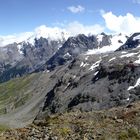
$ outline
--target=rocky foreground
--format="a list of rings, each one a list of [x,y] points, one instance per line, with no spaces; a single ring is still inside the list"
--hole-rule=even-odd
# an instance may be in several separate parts
[[[52,115],[45,118],[44,120],[38,121],[35,120],[34,123],[24,128],[16,129],[5,129],[2,133],[1,131],[0,140],[140,140],[140,102],[136,102],[126,106],[114,108],[107,110],[88,112],[81,112],[77,111],[75,112],[69,112],[62,114]]]

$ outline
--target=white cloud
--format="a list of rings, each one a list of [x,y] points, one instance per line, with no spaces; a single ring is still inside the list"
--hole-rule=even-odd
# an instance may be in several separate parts
[[[25,32],[23,33],[10,35],[4,36],[0,36],[0,46],[4,46],[8,44],[10,44],[16,42],[18,43],[23,41],[27,39],[33,35],[33,32]]]
[[[86,34],[84,35],[95,34],[100,33],[104,31],[104,27],[101,26],[97,24],[93,25],[88,25],[90,26],[84,25],[82,24],[77,21],[76,21],[66,24],[62,27],[49,27],[45,25],[42,25],[34,29],[35,30],[31,32],[27,32],[16,34],[5,36],[0,36],[0,46],[4,46],[11,43],[16,42],[18,43],[23,41],[27,41],[31,43],[32,45],[34,42],[34,38],[38,38],[42,37],[47,38],[51,38],[52,40],[56,40],[64,38],[66,39],[71,36],[75,36],[79,34]]]
[[[69,33],[67,32],[65,28],[55,27],[49,27],[45,25],[42,25],[38,27],[34,30],[34,36],[33,40],[36,36],[36,38],[44,37],[45,38],[49,38],[53,40],[63,39],[61,38],[65,37],[67,39],[69,37]]]
[[[73,6],[67,7],[68,10],[73,13],[78,13],[86,11],[85,10],[85,8],[83,6],[79,5],[77,6]]]
[[[88,25],[90,26],[84,25],[76,21],[73,22],[69,23],[66,29],[66,31],[68,31],[71,35],[84,34],[86,35],[91,34],[95,34],[100,33],[104,31],[104,27],[101,26],[97,24],[93,25]]]
[[[65,29],[60,28],[56,27],[47,27],[46,25],[42,25],[38,27],[34,29],[35,30],[31,32],[27,32],[16,34],[4,36],[0,36],[0,47],[3,46],[16,42],[17,43],[24,42],[22,41],[28,42],[32,44],[34,43],[34,39],[37,38],[43,37],[46,38],[51,38],[53,40],[62,39],[63,35],[67,38],[68,38],[68,34],[66,33]]]
[[[140,0],[133,0],[133,3],[140,4]]]
[[[66,38],[66,39],[70,36],[75,36],[79,34],[86,34],[84,35],[95,34],[100,33],[104,31],[104,27],[101,26],[97,24],[93,25],[84,25],[78,22],[79,21],[73,21],[75,22],[71,22],[66,25],[66,24],[61,27],[62,28],[58,27],[48,27],[45,25],[40,26],[35,29],[34,31],[35,37],[39,38],[41,37],[48,38],[48,37],[55,40],[58,39],[62,39],[62,36]]]
[[[62,24],[62,26],[59,25],[59,28],[57,24],[56,26],[54,27],[49,27],[45,25],[40,26],[35,29],[31,32],[27,32],[16,34],[4,36],[0,36],[0,46],[4,46],[11,43],[16,42],[18,43],[23,41],[27,41],[27,39],[30,43],[34,43],[34,39],[35,37],[40,38],[41,36],[45,38],[50,38],[54,40],[58,39],[62,39],[63,37],[66,39],[70,36],[75,36],[78,34],[83,34],[87,35],[92,34],[97,34],[108,30],[109,32],[116,33],[128,33],[128,34],[136,32],[140,32],[140,17],[137,17],[130,13],[128,13],[125,15],[120,15],[118,16],[114,14],[111,12],[105,12],[104,10],[100,10],[100,12],[105,22],[105,24],[106,25],[102,26],[98,24],[89,25],[85,25],[77,21],[72,22],[68,23],[67,21],[62,23]],[[60,24],[61,24],[61,23],[57,23]]]
[[[111,12],[103,12],[102,10],[102,17],[103,17],[105,21],[106,27],[107,28],[111,31],[117,33],[130,33],[139,32],[140,30],[140,17],[136,17],[130,13],[125,14],[127,15],[121,16],[123,15],[117,16],[115,15]]]

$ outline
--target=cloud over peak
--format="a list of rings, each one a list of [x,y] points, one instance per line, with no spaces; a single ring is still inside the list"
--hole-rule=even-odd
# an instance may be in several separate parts
[[[103,27],[98,24],[88,25],[84,25],[78,22],[79,21],[75,21],[70,23],[69,23],[66,29],[70,34],[74,36],[78,34],[86,34],[84,35],[92,34],[96,34],[100,33],[104,31],[104,27]]]
[[[51,27],[44,25],[42,25],[34,29],[35,30],[31,32],[27,32],[16,34],[5,36],[0,36],[0,47],[5,45],[10,44],[14,42],[18,43],[23,41],[27,41],[32,44],[34,43],[34,38],[41,38],[39,37],[49,38],[53,40],[57,40],[65,38],[66,39],[71,36],[75,36],[79,34],[83,34],[87,35],[92,34],[96,34],[100,33],[104,31],[104,28],[101,26],[97,24],[91,25],[84,25],[81,23],[77,21],[74,21],[69,23],[62,28],[58,27]]]
[[[137,17],[130,13],[128,13],[125,15],[124,16],[120,15],[118,16],[114,14],[111,12],[103,12],[102,10],[101,14],[102,12],[102,17],[103,17],[105,21],[105,25],[107,29],[108,29],[112,32],[118,33],[122,32],[120,33],[130,33],[139,32],[140,30],[140,17]]]
[[[82,6],[80,5],[76,6],[71,6],[67,7],[68,10],[73,13],[78,13],[86,11],[84,10],[86,9]]]
[[[84,24],[77,21],[66,22],[62,23],[63,25],[64,26],[60,26],[56,25],[55,27],[51,27],[44,25],[38,27],[32,31],[31,32],[27,32],[16,34],[5,36],[0,36],[0,46],[2,46],[6,45],[10,43],[16,42],[29,41],[33,44],[34,40],[35,37],[40,38],[41,36],[45,38],[50,38],[54,40],[58,39],[62,39],[63,37],[66,39],[71,36],[74,36],[78,34],[83,34],[87,35],[92,34],[96,34],[107,31],[111,33],[121,33],[130,34],[136,32],[140,32],[140,17],[137,17],[130,13],[128,13],[124,15],[116,15],[110,11],[111,12],[105,12],[104,10],[100,10],[100,15],[104,21],[105,24],[104,25],[96,24],[84,25]]]

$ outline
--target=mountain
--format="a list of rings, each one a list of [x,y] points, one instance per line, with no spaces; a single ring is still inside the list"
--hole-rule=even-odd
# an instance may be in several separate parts
[[[80,35],[77,37],[71,37],[66,41],[63,33],[61,36],[56,38],[52,38],[52,39],[41,30],[42,31],[38,31],[36,35],[32,36],[26,40],[22,41],[24,42],[10,44],[3,47],[2,46],[0,50],[1,58],[0,63],[1,67],[0,72],[0,82],[3,82],[11,79],[12,78],[20,76],[37,71],[41,71],[46,69],[46,66],[49,70],[50,68],[48,67],[54,67],[53,65],[61,64],[64,61],[71,59],[76,56],[80,53],[89,50],[87,49],[92,49],[93,47],[97,47],[97,41],[96,37],[90,36],[92,37],[87,37],[84,35]],[[74,51],[72,44],[76,46]],[[43,36],[47,38],[40,37]],[[47,62],[47,67],[46,65]],[[55,63],[57,64],[52,64]]]
[[[139,71],[140,67],[139,57],[140,53],[140,49],[138,48],[135,50],[130,50],[125,52],[114,52],[107,54],[96,54],[92,55],[82,54],[64,66],[59,68],[55,73],[52,79],[54,78],[56,82],[54,86],[46,95],[46,100],[42,109],[42,113],[46,112],[51,114],[56,113],[62,113],[66,111],[76,110],[87,111],[100,110],[130,104],[130,103],[140,99],[139,93],[140,89],[139,87],[140,83],[139,81],[140,73]]]
[[[0,65],[1,65],[0,70],[0,82],[4,82],[16,77],[22,76],[30,73],[48,70],[51,71],[55,69],[56,67],[61,66],[68,63],[72,61],[82,53],[93,54],[98,54],[117,51],[122,49],[123,48],[132,48],[127,46],[131,46],[136,47],[139,45],[139,33],[136,33],[129,37],[123,34],[113,35],[108,35],[104,33],[103,33],[96,35],[92,35],[86,36],[83,34],[78,35],[74,37],[69,37],[66,41],[66,33],[60,32],[56,30],[56,34],[55,32],[49,34],[44,31],[40,29],[33,35],[27,39],[19,43],[15,43],[7,45],[8,46],[1,47],[0,52],[1,56]],[[135,45],[130,45],[133,44]]]
[[[62,65],[69,61],[69,60],[73,60],[75,58],[80,54],[86,52],[93,54],[102,53],[111,52],[109,51],[114,51],[120,47],[126,41],[127,37],[127,36],[121,34],[119,35],[110,36],[112,35],[107,35],[104,33],[99,34],[101,35],[84,36],[86,35],[81,34],[75,37],[70,37],[56,53],[56,54],[51,57],[46,63],[47,67],[48,70],[52,70],[57,66]],[[44,69],[46,69],[45,67]]]
[[[0,72],[0,82],[3,82],[11,79],[12,78],[24,75],[25,74],[31,73],[35,71],[43,65],[49,58],[53,56],[56,51],[60,48],[64,41],[65,40],[60,40],[54,41],[56,40],[51,40],[44,38],[41,37],[40,39],[34,39],[34,45],[33,45],[28,42],[27,43],[25,42],[11,44],[1,48],[0,53],[2,58],[1,61],[1,68],[2,70]]]
[[[133,35],[129,37],[127,41],[126,40],[125,44],[122,45],[117,51],[121,50],[125,50],[139,47],[140,43],[140,33],[134,33]]]
[[[54,68],[55,67],[59,65],[62,65],[69,60],[71,60],[80,54],[84,52],[88,51],[88,49],[92,49],[97,47],[98,45],[97,38],[94,36],[90,36],[88,37],[82,34],[80,35],[79,35],[75,37],[70,37],[63,45],[49,60],[48,62],[47,60],[47,69],[49,69],[49,70]]]
[[[0,117],[0,123],[9,125],[12,127],[21,127],[30,123],[34,120],[38,121],[50,116],[50,115],[76,111],[87,112],[104,110],[110,109],[114,107],[118,108],[120,106],[128,106],[132,103],[140,100],[139,90],[140,80],[139,81],[140,73],[139,71],[140,63],[139,32],[129,36],[123,34],[115,35],[107,35],[104,33],[97,35],[93,35],[85,36],[83,33],[74,37],[70,37],[66,40],[53,40],[49,38],[34,38],[34,43],[29,43],[27,40],[20,43],[14,43],[1,48],[0,53],[3,55],[1,60],[3,65],[1,63],[0,86],[0,111],[2,115]],[[136,46],[122,49],[122,46],[127,46],[125,45],[134,41],[138,42],[134,45]]]

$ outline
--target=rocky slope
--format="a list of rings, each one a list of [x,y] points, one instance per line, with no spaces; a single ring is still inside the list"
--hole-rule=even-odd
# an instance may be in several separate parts
[[[46,94],[46,100],[43,107],[42,112],[46,112],[51,114],[54,113],[60,113],[71,110],[75,110],[88,111],[105,109],[110,108],[115,106],[126,105],[130,103],[140,99],[139,90],[139,86],[140,68],[139,59],[140,52],[138,47],[137,49],[124,52],[118,52],[107,54],[102,54],[92,55],[82,54],[78,57],[74,59],[69,63],[59,68],[56,73],[50,78],[55,79],[56,83],[52,89]]]
[[[1,132],[0,139],[3,140],[57,140],[62,140],[60,139],[67,140],[115,140],[139,140],[140,138],[140,127],[139,123],[140,119],[140,102],[137,102],[124,107],[113,108],[109,110],[96,111],[90,112],[71,112],[62,114],[54,115],[50,117],[46,117],[45,120],[39,121],[34,121],[34,123],[26,127],[18,129],[9,129],[4,128],[2,129],[6,131]]]

